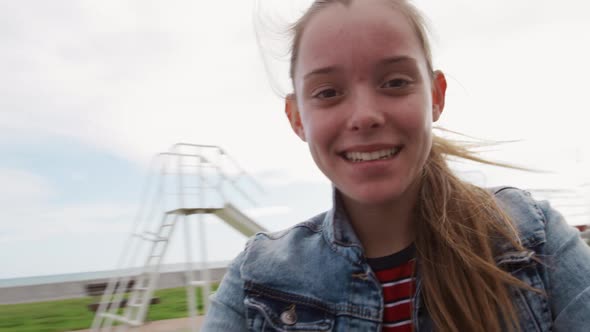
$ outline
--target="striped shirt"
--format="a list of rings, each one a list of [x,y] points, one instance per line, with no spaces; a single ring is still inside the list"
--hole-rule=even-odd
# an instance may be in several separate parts
[[[415,289],[415,279],[413,275],[415,264],[415,249],[413,245],[405,249],[389,256],[377,258],[369,258],[367,260],[381,284],[384,299],[383,332],[413,332],[412,319],[412,299]]]

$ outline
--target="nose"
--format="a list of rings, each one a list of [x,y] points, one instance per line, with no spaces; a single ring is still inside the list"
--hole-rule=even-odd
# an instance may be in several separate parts
[[[357,91],[353,96],[351,103],[351,111],[348,124],[348,129],[354,131],[360,131],[373,130],[382,127],[385,121],[385,115],[381,110],[377,101],[377,97],[370,91]]]

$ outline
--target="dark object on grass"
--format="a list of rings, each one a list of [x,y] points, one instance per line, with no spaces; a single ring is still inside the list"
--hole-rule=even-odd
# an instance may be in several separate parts
[[[97,302],[87,305],[88,309],[93,312],[97,311],[100,304],[100,298],[104,293],[107,287],[108,283],[107,282],[103,282],[99,283],[85,284],[86,295],[91,296],[98,297]],[[128,281],[125,293],[128,293],[132,291],[136,280],[132,279]],[[156,297],[150,299],[150,305],[160,303],[160,299]],[[127,299],[123,298],[120,303],[119,307],[122,308],[126,307],[127,303]],[[111,302],[107,304],[107,310],[115,303]],[[117,288],[121,285],[118,282],[116,286]]]

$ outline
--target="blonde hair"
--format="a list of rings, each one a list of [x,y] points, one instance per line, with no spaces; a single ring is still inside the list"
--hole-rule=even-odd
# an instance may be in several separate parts
[[[419,200],[415,211],[416,221],[416,232],[417,266],[422,282],[422,294],[425,305],[437,329],[441,331],[516,331],[520,329],[517,313],[510,294],[510,288],[515,287],[537,291],[498,267],[495,262],[494,244],[499,240],[508,242],[518,250],[524,250],[518,239],[518,233],[509,217],[498,204],[491,193],[459,179],[449,167],[446,160],[448,156],[494,165],[504,165],[487,161],[479,157],[467,146],[433,135],[433,144],[424,168]],[[424,16],[408,0],[383,0],[405,15],[420,41],[431,77],[434,77],[431,53]],[[335,3],[350,6],[353,0],[316,0],[300,19],[292,27],[291,63],[290,74],[293,81],[301,37],[309,20],[320,10]]]

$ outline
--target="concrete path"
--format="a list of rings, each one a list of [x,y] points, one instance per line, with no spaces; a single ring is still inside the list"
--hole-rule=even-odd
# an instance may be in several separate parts
[[[191,332],[190,318],[182,318],[178,319],[164,320],[149,322],[144,325],[140,327],[130,328],[127,329],[128,332]],[[203,321],[204,316],[200,316],[196,317],[196,327],[200,327]],[[91,332],[90,328],[85,330],[79,330],[74,332]]]

